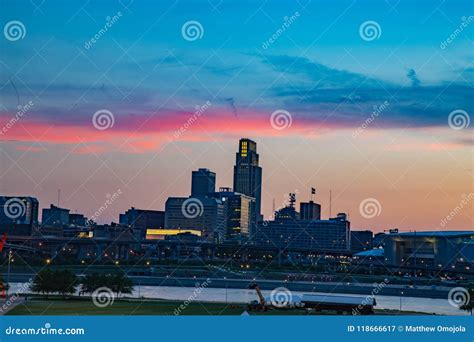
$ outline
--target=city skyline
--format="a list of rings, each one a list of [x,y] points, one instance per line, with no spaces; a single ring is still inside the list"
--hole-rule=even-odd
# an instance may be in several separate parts
[[[353,229],[464,230],[473,228],[474,201],[443,224],[445,218],[473,192],[472,135],[472,52],[472,8],[468,1],[389,3],[372,4],[370,14],[366,10],[367,2],[340,1],[330,8],[317,1],[291,4],[281,1],[260,6],[246,0],[235,6],[227,2],[219,4],[165,1],[155,5],[155,12],[141,5],[107,1],[78,7],[44,4],[38,9],[27,1],[4,1],[5,10],[0,16],[2,26],[16,19],[25,26],[25,37],[14,41],[1,36],[0,91],[0,119],[2,148],[0,153],[1,195],[36,196],[42,208],[56,203],[61,188],[60,206],[91,216],[112,193],[123,192],[97,221],[102,223],[118,220],[118,215],[131,207],[162,210],[168,197],[189,195],[191,188],[191,172],[205,167],[216,173],[216,187],[232,187],[237,140],[244,136],[258,142],[262,177],[262,213],[269,218],[273,205],[281,209],[289,193],[298,192],[298,201],[309,201],[311,186],[319,189],[314,200],[322,205],[321,217],[329,218],[329,194],[332,190],[332,217],[338,212],[347,212]],[[368,198],[380,202],[380,215],[368,218],[361,215],[360,204]],[[376,22],[377,38],[365,37],[361,29],[366,22]],[[197,20],[198,37],[186,36],[185,24]],[[450,119],[452,112],[468,120],[464,127],[453,127]],[[99,126],[93,115],[105,114],[107,128]],[[99,32],[108,22],[107,31]]]
[[[117,206],[114,202],[118,201],[123,193],[120,188],[112,194],[108,193],[105,198],[103,204],[108,201],[112,203],[107,205],[104,211],[97,215],[100,207],[97,207],[92,215],[88,215],[79,208],[70,208],[59,203],[50,203],[44,206],[40,205],[38,209],[45,209],[56,204],[61,208],[65,208],[71,210],[71,214],[77,213],[83,214],[89,219],[94,221],[99,224],[119,223],[118,216],[127,209],[132,208],[138,208],[148,210],[158,210],[165,211],[163,202],[163,209],[158,208],[142,208],[137,206],[133,203],[128,207],[120,211],[117,215],[109,220],[107,217],[111,217],[111,212],[113,208]],[[217,174],[206,167],[193,170],[189,176],[189,188],[187,193],[183,194],[183,199],[195,197],[207,197],[206,193],[210,189],[218,189],[222,188],[226,191],[232,189],[232,187],[223,186],[216,182]],[[324,206],[325,201],[320,201],[317,196],[315,198],[316,189],[311,186],[309,189],[305,189],[308,195],[298,189],[282,194],[282,200],[278,205],[275,198],[272,203],[276,211],[289,206],[290,204],[288,195],[296,195],[297,200],[293,203],[307,203],[314,200],[318,204],[322,204],[321,208],[321,212],[327,215],[322,215],[322,219],[328,219],[335,216],[340,212],[346,214],[346,210],[334,208],[334,203],[327,203],[328,207]],[[368,198],[359,203],[359,214],[370,220],[377,216],[382,212],[383,208],[381,204],[377,199],[372,198]],[[196,176],[204,176],[203,180],[208,178],[212,174],[212,180],[202,189],[198,190],[193,188],[193,182]],[[375,233],[387,231],[399,227],[393,226],[382,229],[377,229],[373,227],[359,227],[352,225],[353,230],[369,229]],[[237,149],[237,160],[242,157],[242,142],[254,142],[247,138],[240,138]],[[463,196],[461,200],[461,209],[470,204],[470,202],[474,197],[472,193]],[[455,217],[455,215],[448,220],[443,216],[439,229],[433,230],[444,230],[451,219]],[[38,215],[38,220],[44,224],[44,219],[42,216],[43,210],[39,210]],[[269,215],[264,217],[265,220],[274,220],[274,212]],[[409,231],[424,230],[430,229],[421,229],[414,227]],[[15,194],[19,197],[28,196],[24,194]],[[256,147],[254,146],[250,152],[256,152]],[[58,200],[60,200],[60,192],[58,191]],[[464,229],[451,229],[461,231]],[[193,197],[193,191],[197,192]],[[362,207],[365,202],[366,208]],[[351,221],[349,215],[347,220]],[[171,196],[167,199],[175,197]],[[318,187],[318,194],[320,188]],[[401,231],[406,230],[402,228]]]

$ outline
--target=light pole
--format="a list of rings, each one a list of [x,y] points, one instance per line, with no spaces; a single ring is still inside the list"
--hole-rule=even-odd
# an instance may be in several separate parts
[[[228,284],[227,279],[228,278],[224,277],[226,285],[225,298],[225,302],[227,305],[228,299],[228,292],[227,294],[228,288]]]
[[[12,253],[11,249],[9,249],[8,256],[8,262],[7,279],[6,297],[7,299],[8,297],[8,292],[10,285],[10,277],[11,261],[11,257]]]
[[[402,290],[400,293],[400,301],[399,308],[399,312],[401,315],[402,307],[402,297],[404,293]]]

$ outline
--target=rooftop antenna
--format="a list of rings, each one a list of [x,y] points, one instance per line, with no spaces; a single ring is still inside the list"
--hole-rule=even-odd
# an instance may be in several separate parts
[[[274,214],[276,209],[275,202],[275,198],[273,198],[272,211]]]
[[[329,218],[331,218],[332,214],[332,190],[330,190],[329,205]]]
[[[294,208],[296,200],[296,194],[294,193],[290,193],[289,196],[289,206],[293,208]]]
[[[60,189],[58,189],[57,201],[57,205],[59,208],[60,204]]]

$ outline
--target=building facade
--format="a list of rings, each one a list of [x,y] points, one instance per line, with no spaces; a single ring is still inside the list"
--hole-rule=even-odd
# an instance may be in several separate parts
[[[224,241],[226,234],[225,205],[220,199],[206,197],[198,198],[188,197],[190,198],[175,197],[171,197],[167,199],[165,207],[165,228],[170,229],[182,229],[197,230],[201,231],[204,239],[218,243]]]
[[[219,192],[211,194],[211,197],[218,198],[224,205],[224,214],[226,225],[226,240],[239,241],[247,240],[253,232],[252,230],[255,225],[253,220],[255,216],[252,211],[255,206],[255,199],[249,196],[232,191],[230,188],[221,188]]]
[[[192,171],[191,193],[191,197],[205,197],[209,194],[215,192],[216,174],[208,169],[204,168],[200,168],[196,171]]]
[[[296,220],[285,216],[285,219],[279,219],[277,214],[274,221],[266,221],[258,225],[256,240],[257,245],[281,248],[314,250],[343,251],[348,251],[350,248],[350,224],[345,214],[338,214],[337,218],[332,218],[328,220]]]
[[[308,202],[301,202],[300,205],[300,218],[303,220],[320,220],[321,218],[321,205],[312,201]]]
[[[165,211],[148,210],[138,209],[132,207],[124,213],[119,215],[119,224],[133,229],[140,238],[145,240],[146,236],[147,229],[159,229],[165,227]]]
[[[373,232],[369,230],[365,230],[363,231],[351,231],[351,250],[355,252],[358,252],[370,250],[373,248]]]
[[[33,230],[38,223],[39,201],[33,197],[14,197],[0,196],[0,234],[6,233],[12,236],[30,236]]]
[[[47,226],[67,226],[69,223],[69,215],[70,209],[61,208],[51,204],[49,208],[44,208],[42,212],[42,225]]]
[[[385,256],[387,260],[387,264],[391,266],[400,266],[418,268],[445,268],[450,267],[454,268],[465,265],[470,268],[474,265],[474,231],[436,231],[432,232],[422,231],[420,232],[394,233],[388,235],[385,241]]]
[[[0,225],[9,224],[24,224],[31,225],[37,223],[38,221],[39,203],[37,199],[33,197],[16,197],[0,196]]]

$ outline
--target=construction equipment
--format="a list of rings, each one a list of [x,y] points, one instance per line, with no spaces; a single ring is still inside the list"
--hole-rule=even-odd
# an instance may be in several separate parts
[[[257,283],[251,283],[248,288],[251,289],[255,289],[256,292],[259,299],[258,301],[254,300],[248,303],[248,309],[251,310],[263,311],[267,311],[267,308],[266,301]]]
[[[272,295],[266,299],[263,295],[257,283],[251,283],[248,288],[256,291],[259,300],[254,300],[248,303],[248,310],[266,311],[270,309],[292,310],[305,309],[308,313],[313,312],[323,312],[332,311],[338,314],[343,314],[364,315],[373,314],[376,301],[373,296],[365,296],[320,294],[310,293],[312,294],[295,295],[285,288],[278,288],[272,291]],[[278,293],[282,294],[282,299],[278,298]]]

